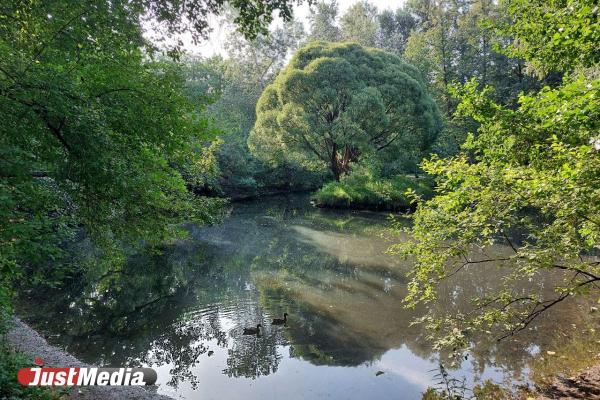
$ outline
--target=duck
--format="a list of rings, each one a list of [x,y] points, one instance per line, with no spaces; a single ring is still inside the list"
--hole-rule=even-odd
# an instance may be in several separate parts
[[[260,333],[261,324],[257,324],[256,328],[250,327],[252,328],[244,328],[243,331],[243,335],[259,335]]]
[[[272,325],[282,325],[287,323],[287,318],[288,314],[284,312],[282,320],[281,318],[276,318],[272,320]]]

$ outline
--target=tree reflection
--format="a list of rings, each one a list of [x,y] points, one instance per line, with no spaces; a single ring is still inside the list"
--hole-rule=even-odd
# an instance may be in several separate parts
[[[170,365],[170,385],[176,387],[182,382],[198,384],[197,367],[211,346],[225,356],[223,374],[233,378],[256,378],[276,373],[284,357],[298,358],[316,365],[354,366],[377,361],[387,351],[405,346],[421,358],[446,358],[433,349],[422,326],[410,324],[415,317],[428,314],[468,312],[470,304],[466,299],[478,297],[487,286],[502,279],[504,271],[493,265],[480,265],[478,269],[467,269],[445,284],[440,301],[414,310],[404,309],[402,301],[406,293],[405,274],[410,265],[384,254],[388,244],[383,238],[382,217],[361,213],[331,213],[306,207],[306,198],[293,197],[283,201],[279,198],[236,207],[223,225],[199,229],[190,225],[190,238],[159,249],[150,249],[130,256],[122,271],[97,270],[85,276],[74,277],[56,290],[22,296],[21,313],[56,342],[86,361],[106,365]],[[532,348],[543,347],[553,339],[552,335],[539,333],[556,331],[556,313],[560,313],[561,325],[580,324],[587,318],[573,302],[563,304],[553,315],[538,319],[530,332],[499,343],[485,335],[468,338],[475,344],[468,358],[477,374],[492,363],[517,376],[526,368]],[[241,328],[258,324],[268,327],[261,337],[241,335]],[[270,327],[270,318],[289,312],[289,323],[283,327]],[[551,286],[550,277],[546,276],[526,285],[538,284],[541,290]],[[500,254],[506,249],[498,247],[487,250]]]
[[[449,367],[454,359],[450,358],[451,354],[440,354],[432,348],[432,343],[422,325],[411,325],[415,317],[430,314],[450,314],[467,313],[473,306],[469,299],[476,298],[502,280],[506,271],[492,263],[481,264],[476,268],[467,269],[443,285],[444,295],[436,302],[411,311],[403,307],[402,300],[406,293],[404,274],[410,266],[386,261],[375,245],[371,248],[362,245],[363,237],[322,229],[305,228],[293,230],[305,238],[301,242],[311,244],[312,250],[305,249],[300,258],[294,256],[298,251],[280,244],[278,239],[273,240],[279,244],[268,248],[278,250],[266,253],[254,260],[253,279],[261,291],[267,293],[260,298],[267,300],[265,308],[273,309],[269,302],[284,296],[292,306],[299,328],[287,330],[288,339],[293,345],[293,355],[319,365],[354,366],[379,359],[387,350],[406,346],[415,354],[425,358],[441,358]],[[573,300],[560,305],[553,313],[533,323],[529,331],[499,342],[493,332],[473,334],[469,339],[472,345],[468,358],[476,374],[482,374],[485,368],[492,365],[508,372],[511,378],[519,378],[532,358],[532,349],[547,347],[561,332],[555,321],[560,317],[560,325],[568,330],[572,324],[579,326],[592,323],[589,314],[581,311],[582,305]],[[513,288],[517,293],[537,287],[540,292],[549,292],[553,286],[553,281],[562,277],[545,274],[535,277],[529,282],[521,282]],[[484,250],[499,256],[511,250],[501,246],[494,246]],[[376,251],[374,258],[364,256]],[[479,254],[480,258],[491,258],[485,254]],[[358,252],[360,257],[352,257]]]
[[[279,353],[278,346],[282,341],[278,333],[256,336],[242,336],[235,339],[232,348],[228,349],[227,366],[222,372],[230,377],[242,377],[255,379],[261,376],[265,376],[277,372],[278,367],[282,357]]]

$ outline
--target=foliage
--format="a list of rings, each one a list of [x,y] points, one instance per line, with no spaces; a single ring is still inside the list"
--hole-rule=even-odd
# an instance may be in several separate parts
[[[154,46],[144,39],[142,23],[150,19],[163,27],[166,36],[190,31],[197,39],[206,33],[207,14],[223,12],[224,0],[171,1],[84,1],[83,2],[35,1],[6,1],[0,7],[0,112],[4,119],[0,131],[0,271],[0,302],[3,320],[7,315],[10,287],[19,276],[48,272],[49,283],[68,272],[60,261],[66,243],[83,234],[88,235],[103,249],[100,255],[117,264],[123,260],[122,245],[154,245],[184,234],[177,224],[183,219],[201,222],[213,222],[223,202],[195,197],[186,187],[190,185],[207,185],[215,174],[214,147],[204,145],[214,139],[215,131],[201,112],[213,94],[186,86],[181,64],[159,57]],[[287,21],[291,18],[290,2],[286,0],[262,1],[233,1],[228,2],[236,13],[235,22],[243,33],[251,38],[264,31],[277,9]],[[57,267],[52,270],[45,267],[50,260]]]
[[[0,107],[5,118],[1,136],[3,157],[0,167],[2,178],[2,243],[3,265],[17,263],[34,264],[57,254],[57,244],[69,238],[76,224],[82,224],[88,233],[102,240],[122,239],[160,241],[175,233],[172,224],[181,214],[203,221],[211,220],[212,208],[209,202],[196,200],[189,194],[179,173],[171,167],[172,163],[194,163],[199,159],[187,142],[196,135],[205,135],[203,122],[190,118],[193,105],[183,94],[183,81],[176,64],[164,61],[145,60],[140,47],[143,43],[137,24],[129,22],[126,8],[119,12],[94,4],[80,3],[78,7],[69,7],[61,2],[45,2],[44,7],[4,3],[4,13],[14,18],[2,25]]]
[[[399,161],[405,161],[409,170],[414,170],[416,163],[437,137],[441,127],[441,121],[436,105],[429,96],[416,69],[393,55],[379,50],[366,48],[354,43],[335,44],[322,42],[315,42],[298,50],[288,65],[264,91],[257,105],[257,121],[249,139],[250,149],[260,157],[276,165],[282,161],[297,162],[311,169],[331,172],[336,181],[349,170],[351,165],[363,158],[377,156],[393,169],[400,170]],[[397,158],[404,152],[405,158]]]
[[[10,289],[12,281],[16,274],[15,272],[8,270],[2,270],[1,276],[0,287],[0,335],[4,334],[9,325],[11,317],[12,310],[12,306],[11,301],[13,294],[11,289]],[[3,268],[10,268],[10,266],[3,264]]]
[[[573,72],[576,65],[585,68],[596,67],[600,61],[600,38],[598,1],[592,0],[537,0],[533,1],[517,0],[505,0],[509,11],[513,18],[508,22],[499,27],[500,32],[518,38],[509,48],[509,53],[514,56],[527,59],[531,67],[539,73],[543,74],[553,70],[563,71],[568,73]]]
[[[415,194],[425,199],[430,198],[433,194],[430,184],[426,178],[417,178],[401,175],[388,178],[380,178],[353,172],[338,182],[331,182],[325,185],[313,195],[316,205],[337,208],[348,208],[390,210],[405,210],[410,208],[413,203],[411,193]]]
[[[0,340],[0,398],[8,400],[28,399],[33,400],[57,400],[62,398],[60,391],[39,387],[29,387],[23,386],[17,381],[16,377],[19,370],[23,368],[30,368],[35,366],[31,360],[28,361],[25,356],[10,349],[4,341]]]
[[[429,387],[422,395],[422,400],[461,400],[465,399],[480,400],[504,400],[515,397],[499,385],[488,379],[480,384],[474,386],[472,389],[467,387],[465,380],[461,380],[451,377],[449,373],[441,363],[439,367],[440,372],[435,375],[435,379],[439,381],[436,387]]]
[[[490,23],[511,23],[506,13],[506,4],[488,0],[468,1],[433,1],[411,0],[395,10],[383,10],[379,12],[370,4],[363,2],[356,3],[337,22],[338,7],[336,2],[318,3],[315,12],[311,18],[311,32],[309,39],[330,41],[353,40],[362,44],[380,48],[400,56],[416,67],[427,84],[430,92],[444,112],[444,128],[432,150],[437,154],[444,156],[456,154],[460,145],[464,142],[467,132],[476,129],[476,125],[468,116],[456,120],[453,116],[457,102],[451,95],[451,85],[457,82],[464,83],[475,76],[482,85],[492,85],[495,89],[493,94],[495,101],[515,108],[519,92],[528,92],[539,87],[538,79],[526,74],[527,65],[517,52],[508,54],[506,49],[511,41],[510,37],[499,36]],[[557,74],[551,73],[541,77],[549,83],[555,83]],[[422,155],[413,157],[418,161]]]
[[[495,98],[503,104],[513,104],[521,91],[528,91],[536,87],[536,80],[525,74],[525,62],[519,58],[509,58],[500,52],[506,45],[507,40],[494,34],[489,25],[492,21],[499,22],[507,19],[504,7],[490,0],[464,1],[455,1],[439,0],[434,2],[412,1],[405,6],[406,11],[417,16],[416,28],[407,41],[404,52],[405,59],[420,69],[426,78],[440,104],[449,117],[454,111],[456,104],[449,91],[449,87],[454,83],[465,83],[472,78],[476,78],[483,85],[490,85],[496,87]]]
[[[464,379],[453,378],[449,373],[442,363],[439,363],[439,372],[435,374],[434,378],[438,381],[436,387],[430,387],[422,394],[422,400],[460,400],[468,398],[467,395],[468,388]]]
[[[336,19],[338,15],[338,7],[337,2],[334,0],[330,2],[320,1],[316,3],[308,18],[311,32],[308,39],[312,41],[330,41],[332,42],[339,41],[341,37],[341,33],[339,28],[336,24]]]
[[[221,14],[228,10],[234,10],[234,22],[240,32],[247,38],[255,38],[259,35],[267,34],[268,28],[277,13],[286,23],[293,18],[292,6],[296,4],[301,5],[303,0],[152,0],[134,0],[130,2],[130,10],[143,14],[143,18],[147,23],[151,23],[152,28],[160,32],[162,38],[189,33],[195,41],[206,39],[209,31],[208,16]],[[310,5],[313,0],[307,0]],[[175,51],[179,50],[177,45]]]
[[[364,46],[375,46],[378,30],[379,30],[377,9],[367,1],[363,1],[356,3],[347,10],[340,20],[342,39],[346,41],[352,41],[357,42]]]
[[[339,25],[337,20],[339,12],[337,1],[326,2],[321,0],[312,8],[309,17],[310,34],[307,39],[311,41],[328,41],[332,42],[343,41],[355,41],[366,46],[377,47],[400,56],[412,31],[417,28],[417,21],[410,10],[406,8],[399,8],[394,11],[386,9],[378,12],[377,8],[367,1],[357,2],[346,11],[339,20]]]
[[[429,388],[423,393],[422,398],[422,400],[443,400],[443,396],[437,392],[434,388]]]
[[[236,198],[250,197],[272,192],[316,187],[320,181],[315,175],[303,170],[300,166],[289,163],[283,164],[275,168],[265,164],[250,153],[247,143],[248,135],[254,124],[256,103],[265,86],[272,81],[293,51],[304,37],[304,31],[301,24],[293,22],[273,29],[268,36],[260,34],[255,40],[246,40],[240,33],[232,32],[226,40],[227,58],[215,57],[209,59],[185,58],[186,67],[187,85],[193,92],[213,94],[214,100],[203,113],[219,131],[219,145],[214,147],[214,155],[218,171],[211,175],[202,175],[202,184],[194,188],[200,193],[218,194]]]
[[[395,11],[389,10],[383,10],[378,16],[379,29],[376,41],[376,46],[392,53],[399,55],[403,54],[408,40],[413,30],[417,28],[417,21],[411,12],[404,8],[399,8]]]
[[[470,134],[460,154],[447,159],[434,157],[424,162],[423,169],[437,179],[436,195],[431,201],[419,203],[411,232],[416,242],[394,248],[415,257],[407,299],[409,304],[436,299],[438,282],[469,267],[478,268],[485,262],[499,262],[507,272],[500,289],[486,292],[472,300],[472,306],[453,315],[428,315],[421,320],[443,337],[437,345],[465,345],[474,330],[490,331],[502,337],[523,329],[533,320],[556,304],[574,296],[591,294],[596,288],[595,284],[600,278],[600,271],[595,249],[600,237],[600,225],[596,218],[600,210],[597,181],[599,176],[598,129],[600,123],[599,80],[580,76],[555,88],[545,87],[536,94],[520,96],[516,110],[500,105],[491,98],[491,88],[480,89],[474,81],[455,91],[460,101],[458,113],[472,117],[480,126],[476,133]],[[551,296],[545,296],[533,286],[520,290],[515,289],[517,282],[536,279],[544,273],[554,273],[560,280]],[[504,244],[510,252],[509,256],[482,260],[472,258],[469,251],[475,247],[484,247],[495,243]],[[512,12],[527,18],[522,23],[539,27],[543,13],[511,8]],[[573,57],[565,71],[579,67],[579,57]],[[579,27],[581,21],[574,17],[564,23]],[[554,35],[544,29],[536,34]],[[580,44],[564,43],[578,50]],[[538,62],[546,63],[543,52]],[[522,8],[529,7],[524,3],[519,3]],[[515,39],[527,41],[528,37]]]

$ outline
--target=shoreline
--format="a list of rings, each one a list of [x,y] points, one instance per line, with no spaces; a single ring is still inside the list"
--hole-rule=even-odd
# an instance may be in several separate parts
[[[11,329],[5,335],[6,341],[13,349],[30,357],[33,364],[33,358],[38,357],[43,359],[46,367],[92,367],[93,365],[84,363],[68,352],[47,342],[39,333],[17,317],[13,317]],[[539,400],[549,400],[581,398],[590,399],[600,399],[600,363],[583,370],[571,377],[555,376],[548,386],[539,388],[534,392],[524,397]],[[143,400],[172,400],[174,398],[156,393],[157,386],[153,385],[146,388],[137,386],[96,386],[72,387],[67,399],[84,400],[118,400],[122,399]]]
[[[549,385],[539,390],[536,394],[536,400],[577,399],[597,400],[600,399],[600,364],[596,364],[579,372],[574,376],[569,377],[555,376]]]
[[[64,350],[50,344],[36,331],[18,318],[14,317],[11,324],[11,327],[5,336],[7,342],[15,350],[26,355],[31,357],[32,361],[36,357],[43,359],[46,367],[93,367],[83,362]],[[173,400],[173,398],[156,393],[157,387],[155,384],[147,388],[136,386],[92,386],[72,387],[67,399],[88,400],[119,400],[123,399],[142,400]]]

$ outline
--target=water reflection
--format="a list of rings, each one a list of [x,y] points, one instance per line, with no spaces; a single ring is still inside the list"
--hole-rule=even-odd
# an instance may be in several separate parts
[[[310,208],[306,196],[290,196],[237,205],[223,225],[205,228],[189,226],[190,238],[156,251],[131,256],[122,271],[92,271],[88,276],[75,278],[64,287],[38,298],[23,296],[20,313],[55,341],[86,361],[104,365],[149,365],[158,368],[161,392],[192,399],[198,389],[204,398],[257,398],[279,394],[288,398],[362,398],[367,396],[417,398],[423,389],[434,382],[431,370],[436,367],[438,356],[421,327],[409,324],[413,317],[432,312],[458,313],[469,309],[471,298],[483,295],[484,289],[498,282],[505,272],[491,264],[480,264],[447,282],[439,303],[407,311],[400,302],[406,293],[406,272],[410,265],[384,253],[391,242],[405,239],[386,232],[386,215],[355,212],[334,212]],[[558,334],[554,316],[538,319],[529,332],[500,343],[485,337],[471,338],[477,345],[456,372],[472,380],[482,376],[498,379],[519,377],[526,368],[533,348],[541,348]],[[584,324],[588,317],[575,301],[562,303],[559,311],[565,327]],[[267,329],[260,337],[242,335],[243,328],[259,323]],[[534,282],[523,282],[523,289],[534,284],[546,291],[551,277],[540,277]],[[270,320],[286,312],[290,315],[287,326],[270,326]],[[497,245],[484,250],[497,255],[510,251]],[[386,372],[376,378],[376,370]],[[481,250],[480,258],[489,257]]]

